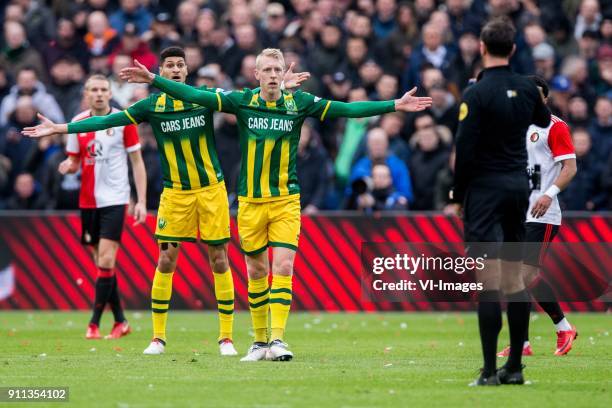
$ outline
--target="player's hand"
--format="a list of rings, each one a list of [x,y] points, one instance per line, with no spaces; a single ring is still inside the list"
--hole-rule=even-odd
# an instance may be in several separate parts
[[[531,215],[535,218],[540,218],[546,213],[552,202],[552,198],[544,194],[538,198],[531,211]]]
[[[21,132],[24,136],[33,137],[42,137],[49,136],[60,133],[57,128],[57,126],[54,122],[47,118],[38,112],[37,116],[41,122],[40,124],[32,127],[25,127]]]
[[[415,112],[422,111],[428,108],[432,105],[432,97],[418,97],[412,96],[416,93],[417,89],[415,86],[414,88],[407,92],[399,99],[395,99],[395,107],[396,111]]]
[[[72,165],[72,160],[69,158],[64,160],[59,164],[58,169],[59,173],[63,174],[61,175],[66,175],[67,173],[71,173],[73,172]]]
[[[295,63],[291,63],[284,75],[283,80],[286,89],[290,89],[299,87],[302,83],[310,78],[310,72],[302,72],[294,73],[293,70]]]
[[[454,216],[461,218],[463,217],[463,209],[461,204],[457,203],[450,203],[452,204],[448,204],[444,207],[443,212],[445,215]]]
[[[144,83],[151,84],[156,76],[152,73],[143,65],[136,59],[134,59],[134,67],[127,67],[122,69],[119,73],[119,78],[130,83]]]
[[[135,204],[134,209],[134,217],[135,221],[132,226],[138,226],[136,225],[142,224],[146,221],[147,213],[146,205],[141,202],[139,202]]]

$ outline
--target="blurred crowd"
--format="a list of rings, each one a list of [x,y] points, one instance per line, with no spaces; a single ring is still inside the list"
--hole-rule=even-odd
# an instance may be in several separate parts
[[[234,89],[258,87],[253,71],[257,53],[268,46],[282,49],[288,64],[295,62],[297,71],[308,70],[314,75],[302,88],[319,96],[342,101],[386,100],[395,98],[416,85],[420,94],[433,97],[432,109],[416,114],[390,113],[377,118],[306,121],[298,149],[298,169],[304,213],[335,209],[384,210],[445,210],[453,177],[453,141],[458,122],[458,108],[462,91],[481,69],[478,38],[481,27],[491,16],[508,15],[519,30],[511,66],[519,73],[541,75],[551,85],[550,109],[571,126],[579,172],[567,190],[559,196],[564,210],[612,210],[612,1],[598,0],[169,0],[4,0],[0,63],[0,209],[76,209],[80,184],[79,174],[61,176],[56,165],[64,159],[65,136],[36,140],[21,136],[20,129],[37,123],[37,111],[58,122],[66,122],[86,108],[82,99],[83,82],[90,73],[101,73],[110,77],[114,106],[124,108],[156,90],[122,81],[117,74],[135,58],[152,70],[157,69],[159,51],[170,45],[185,47],[189,84]],[[236,120],[232,115],[215,114],[217,147],[233,206],[240,158]],[[156,210],[162,186],[157,146],[150,127],[143,123],[138,127],[148,175],[148,207]]]

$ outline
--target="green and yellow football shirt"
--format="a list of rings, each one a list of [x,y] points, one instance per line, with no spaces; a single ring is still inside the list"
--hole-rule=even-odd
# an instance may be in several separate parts
[[[70,133],[81,133],[134,123],[149,122],[157,142],[161,161],[164,187],[182,190],[193,190],[216,184],[223,180],[223,175],[216,151],[212,110],[198,105],[173,98],[165,93],[157,93],[135,103],[122,112],[102,117],[94,117],[67,125]]]

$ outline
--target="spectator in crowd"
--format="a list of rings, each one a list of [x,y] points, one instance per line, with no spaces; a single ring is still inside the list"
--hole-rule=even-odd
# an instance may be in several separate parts
[[[253,54],[247,54],[242,60],[240,74],[236,80],[236,84],[237,88],[248,88],[252,89],[259,86],[259,82],[255,76],[256,60],[256,56]]]
[[[4,67],[11,76],[16,77],[18,72],[27,67],[31,67],[36,73],[38,78],[45,82],[47,81],[47,71],[40,53],[33,47],[31,47],[27,39],[24,27],[21,23],[13,21],[5,21],[4,26],[4,41],[6,45],[0,54],[0,65]]]
[[[599,2],[598,0],[582,0],[580,7],[578,16],[576,18],[574,33],[575,39],[580,39],[586,30],[598,31],[602,18],[600,11]]]
[[[93,56],[108,56],[116,47],[120,41],[120,37],[114,29],[110,27],[106,14],[101,11],[94,11],[87,17],[87,27],[88,31],[84,38],[90,54]]]
[[[236,77],[239,73],[242,60],[246,55],[251,54],[257,55],[261,47],[258,39],[256,27],[251,24],[245,24],[234,28],[235,44],[228,50],[223,62],[225,72],[232,78]]]
[[[172,20],[172,16],[166,12],[161,12],[156,15],[151,26],[150,30],[146,31],[141,37],[149,46],[152,52],[158,56],[163,49],[172,46],[180,45],[180,36],[175,30]]]
[[[187,66],[188,72],[186,83],[193,85],[197,77],[197,73],[199,68],[203,66],[204,62],[204,56],[200,47],[195,43],[188,43],[183,47],[185,51],[185,62]]]
[[[468,85],[468,81],[473,77],[472,74],[477,66],[480,62],[479,41],[478,35],[473,31],[466,30],[460,34],[458,38],[459,52],[455,54],[455,55],[451,61],[449,72],[449,79],[452,82],[462,90]]]
[[[424,64],[428,63],[441,70],[447,75],[450,66],[450,62],[453,58],[453,54],[443,42],[443,34],[440,28],[428,22],[422,29],[422,42],[411,55],[409,67],[404,73],[402,90],[405,91],[421,84],[420,71]]]
[[[0,154],[6,157],[11,163],[9,175],[9,182],[12,186],[16,176],[25,168],[26,160],[32,147],[36,145],[36,141],[30,138],[21,135],[21,131],[24,127],[35,125],[37,121],[36,115],[37,111],[34,107],[31,96],[20,96],[17,100],[13,112],[9,115],[8,120],[6,125],[0,128]]]
[[[396,28],[397,24],[396,19],[396,15],[397,5],[395,0],[376,0],[376,13],[373,19],[373,30],[377,38],[383,40],[387,38]]]
[[[151,52],[146,42],[142,41],[137,34],[136,27],[133,23],[127,23],[124,28],[124,32],[118,45],[114,48],[109,60],[111,66],[114,62],[114,59],[117,55],[124,54],[128,55],[132,60],[136,59],[150,70],[155,70],[157,66],[157,56]]]
[[[120,0],[120,7],[117,11],[110,15],[109,19],[111,27],[119,33],[123,35],[126,25],[130,23],[135,25],[136,35],[141,35],[147,31],[150,27],[153,19],[151,13],[141,4],[141,0]]]
[[[588,127],[589,123],[589,110],[588,105],[586,101],[581,95],[576,94],[571,96],[568,103],[568,107],[567,122],[572,128],[577,127]]]
[[[89,67],[89,55],[87,47],[82,38],[77,35],[73,21],[67,18],[59,18],[57,26],[57,32],[55,36],[42,50],[43,55],[47,67],[51,68],[56,61],[62,58],[72,58],[77,60],[81,66],[82,70],[88,71]]]
[[[8,74],[5,68],[1,65],[0,66],[0,101],[10,92],[11,86],[11,80],[8,76]]]
[[[592,150],[592,144],[591,137],[587,130],[579,128],[572,131],[572,137],[576,155],[577,167],[577,174],[565,190],[559,196],[562,209],[577,211],[578,210],[584,210],[593,211],[605,205],[605,196],[601,189],[601,176],[603,167],[600,161],[596,158],[595,154]]]
[[[12,196],[8,199],[6,208],[9,210],[29,210],[44,209],[46,205],[47,201],[46,197],[40,192],[35,183],[34,177],[28,173],[21,173],[16,178],[14,192]]]
[[[351,170],[350,182],[352,183],[366,177],[371,177],[371,170],[373,165],[382,163],[387,165],[390,169],[394,188],[403,196],[407,198],[409,202],[413,202],[413,192],[408,167],[397,156],[390,154],[388,136],[382,128],[374,128],[368,132],[367,139],[368,155],[358,160]],[[351,185],[348,190],[349,195],[354,193]]]
[[[598,94],[604,94],[612,91],[612,45],[608,44],[604,44],[598,51],[596,64],[597,68],[597,74],[593,75],[593,79],[595,83],[595,89]]]
[[[401,132],[405,123],[405,115],[401,112],[392,112],[382,116],[379,123],[380,128],[383,129],[388,136],[389,142],[389,152],[399,158],[403,163],[408,163],[411,155],[411,151],[407,143],[401,138]]]
[[[312,120],[308,120],[304,124],[301,129],[300,137],[297,154],[297,174],[300,181],[300,199],[302,210],[304,214],[313,214],[323,207],[324,200],[327,192],[329,182],[332,173],[331,164],[325,150],[321,144],[317,132],[313,129]]]
[[[268,4],[265,11],[265,18],[263,22],[262,39],[262,48],[278,48],[280,42],[283,37],[287,23],[287,19],[284,6],[281,3],[273,2]]]
[[[42,167],[40,180],[43,194],[47,199],[46,208],[62,210],[75,210],[79,208],[78,205],[81,182],[81,172],[72,173],[62,174],[57,170],[59,165],[66,157],[65,150],[67,135],[62,135],[62,141],[59,148],[54,150],[49,156]]]
[[[571,96],[571,84],[568,78],[562,75],[558,75],[552,78],[550,89],[549,106],[551,109],[552,113],[560,117],[568,118],[569,100]]]
[[[322,29],[320,35],[320,43],[313,49],[310,61],[312,65],[312,74],[316,76],[321,76],[335,72],[336,68],[341,65],[344,60],[344,55],[339,51],[341,48],[342,33],[339,27],[331,22],[327,22]]]
[[[464,0],[446,0],[446,6],[450,21],[450,25],[454,39],[459,40],[462,35],[466,33],[478,33],[481,23],[479,19],[474,13],[470,12],[470,3]]]
[[[409,207],[407,198],[397,191],[393,185],[390,168],[385,164],[375,164],[372,169],[372,177],[360,182],[365,191],[359,189],[358,194],[354,199],[354,208],[352,203],[349,209],[356,209],[370,213],[374,211],[392,211],[405,210]]]
[[[596,94],[594,89],[588,80],[589,80],[588,67],[586,60],[579,56],[569,56],[564,60],[560,70],[561,75],[567,77],[571,85],[571,92],[580,96],[587,101],[589,107],[593,107],[595,102]]]
[[[596,152],[599,152],[600,158],[605,163],[612,152],[612,92],[606,95],[599,96],[596,101],[594,110],[595,114],[588,129]]]
[[[38,79],[37,73],[35,69],[31,67],[25,67],[18,72],[15,85],[11,88],[10,92],[2,101],[0,105],[0,126],[5,126],[9,120],[9,116],[16,108],[18,99],[22,96],[31,96],[33,104],[37,110],[50,119],[54,121],[64,122],[64,116],[60,107],[53,96],[47,92],[46,87]]]
[[[144,86],[141,84],[129,83],[123,80],[119,77],[119,73],[122,69],[132,65],[132,58],[127,54],[116,54],[113,59],[112,68],[112,76],[109,77],[110,88],[113,100],[118,104],[121,109],[127,108],[130,104],[131,99],[135,89]]]
[[[397,5],[396,27],[381,45],[383,59],[386,60],[385,69],[400,77],[403,71],[405,61],[407,61],[412,51],[413,46],[418,42],[418,26],[416,26],[414,9],[411,3],[401,2]]]
[[[196,1],[182,1],[178,6],[176,13],[177,25],[177,30],[180,37],[180,43],[186,43],[195,41],[197,38],[197,32],[196,25],[199,9]]]
[[[433,209],[444,212],[444,214],[451,215],[456,215],[456,206],[450,201],[450,192],[454,184],[455,149],[450,152],[448,159],[448,164],[439,170],[436,176],[434,196],[434,205]]]
[[[336,182],[338,188],[343,189],[348,181],[352,165],[356,159],[356,153],[366,134],[368,127],[375,118],[347,118],[342,126],[337,127],[343,129],[339,147],[334,165]],[[362,88],[355,88],[349,91],[348,102],[364,101],[368,100],[366,91]]]
[[[365,39],[358,37],[349,37],[346,42],[345,53],[346,51],[346,62],[340,71],[349,78],[351,82],[356,84],[359,83],[359,69],[364,63],[368,57],[368,47]]]
[[[23,23],[25,24],[28,40],[36,47],[44,47],[53,37],[55,33],[55,28],[56,22],[52,12],[45,4],[45,2],[40,0],[16,0],[16,3],[22,8],[23,14]]]
[[[82,86],[83,86],[84,72],[77,60],[69,56],[58,58],[51,67],[50,73],[51,75],[51,83],[49,87],[49,92],[58,104],[63,114],[64,118],[72,118],[77,114],[80,106]]]
[[[448,161],[448,147],[442,143],[440,136],[435,127],[419,130],[411,139],[412,150],[409,167],[412,178],[412,183],[414,194],[414,199],[411,205],[411,209],[418,210],[426,210],[434,208],[434,202],[435,184],[439,171],[445,167]]]
[[[445,126],[454,134],[458,126],[459,106],[453,94],[448,91],[444,82],[440,83],[436,83],[428,89],[429,96],[432,97],[432,104],[430,111],[433,116],[436,123],[440,125]]]
[[[541,43],[533,48],[532,53],[532,57],[534,62],[535,70],[536,75],[540,76],[548,82],[550,82],[555,74],[555,53],[553,48],[550,44],[546,43]]]

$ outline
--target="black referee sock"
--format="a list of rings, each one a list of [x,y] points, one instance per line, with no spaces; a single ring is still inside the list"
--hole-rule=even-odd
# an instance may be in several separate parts
[[[479,295],[478,312],[479,326],[483,355],[484,360],[483,377],[488,377],[495,374],[496,370],[496,365],[497,339],[502,326],[501,306],[499,301],[500,293],[498,290],[483,291]]]
[[[108,301],[111,307],[114,316],[115,322],[122,322],[126,320],[124,314],[118,289],[117,278],[116,274],[112,277],[113,281],[113,287]]]
[[[522,367],[521,364],[523,346],[529,323],[530,303],[530,297],[528,291],[524,289],[520,291],[505,296],[508,302],[507,307],[507,313],[510,336],[510,353],[506,366],[510,372],[520,371]]]
[[[555,324],[559,323],[565,317],[557,300],[555,292],[549,283],[543,277],[538,277],[537,281],[530,288],[531,293],[541,307],[550,317]]]
[[[97,277],[95,285],[95,298],[93,308],[93,314],[90,323],[99,326],[102,313],[112,291],[113,279],[112,277]]]

